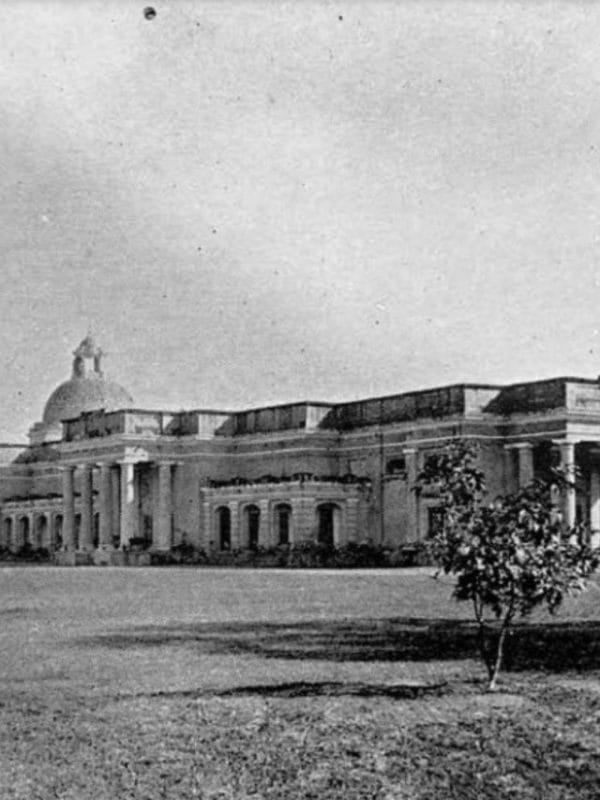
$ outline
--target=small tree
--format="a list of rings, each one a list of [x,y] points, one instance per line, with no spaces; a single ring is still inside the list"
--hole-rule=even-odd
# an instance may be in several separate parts
[[[528,616],[536,607],[545,606],[552,614],[558,609],[566,595],[585,589],[585,580],[598,565],[598,551],[593,551],[587,543],[581,527],[566,529],[557,505],[557,490],[569,484],[559,471],[555,471],[551,479],[537,481],[513,494],[486,503],[485,475],[476,465],[477,450],[459,440],[449,445],[443,453],[431,457],[419,476],[415,491],[420,492],[427,488],[439,496],[441,508],[441,524],[429,543],[432,557],[444,573],[455,575],[456,583],[453,594],[458,601],[471,601],[478,626],[480,652],[488,672],[490,690],[495,690],[502,663],[505,638],[515,618]]]

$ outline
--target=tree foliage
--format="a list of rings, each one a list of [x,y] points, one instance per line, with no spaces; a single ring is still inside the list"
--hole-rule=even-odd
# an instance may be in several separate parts
[[[471,601],[479,629],[480,650],[488,671],[490,690],[495,688],[502,661],[506,634],[515,619],[526,617],[538,606],[546,607],[552,614],[558,609],[566,595],[583,591],[587,578],[598,565],[598,552],[591,549],[585,532],[581,526],[569,529],[564,524],[560,510],[560,496],[570,485],[558,469],[548,479],[535,481],[513,494],[487,500],[485,474],[477,467],[477,450],[463,441],[454,441],[443,452],[430,458],[419,476],[416,491],[431,490],[438,495],[441,508],[441,523],[430,542],[430,551],[433,559],[445,573],[455,576],[454,597],[460,601]]]

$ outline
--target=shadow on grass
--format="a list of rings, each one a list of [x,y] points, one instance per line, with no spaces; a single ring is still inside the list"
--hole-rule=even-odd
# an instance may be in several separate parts
[[[299,660],[312,659],[335,661],[440,661],[479,658],[476,627],[473,623],[454,619],[437,619],[397,617],[384,619],[335,620],[271,623],[262,622],[218,623],[203,623],[168,626],[137,626],[120,632],[79,638],[75,645],[124,649],[145,647],[190,646],[203,653],[226,655],[251,655],[256,657]],[[582,621],[568,623],[518,624],[507,639],[505,666],[507,670],[519,671],[531,669],[553,671],[588,670],[600,668],[600,621]]]
[[[258,696],[287,698],[300,697],[326,696],[330,697],[343,696],[376,697],[380,696],[396,699],[416,699],[426,694],[439,696],[444,693],[448,685],[446,681],[434,683],[418,683],[382,684],[360,682],[314,681],[298,681],[285,683],[248,685],[218,690],[194,689],[150,692],[145,696],[156,697],[183,697],[187,698],[214,697]],[[139,693],[135,695],[119,695],[120,700],[139,697]]]

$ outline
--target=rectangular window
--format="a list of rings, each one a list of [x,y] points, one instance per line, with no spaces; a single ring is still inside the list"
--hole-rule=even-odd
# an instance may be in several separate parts
[[[432,506],[428,508],[428,527],[427,536],[430,538],[435,536],[442,531],[444,522],[444,512],[442,507],[438,506]]]

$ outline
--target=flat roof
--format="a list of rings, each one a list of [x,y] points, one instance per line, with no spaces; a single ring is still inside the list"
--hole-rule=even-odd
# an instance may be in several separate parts
[[[417,396],[458,389],[469,390],[495,390],[499,391],[556,382],[573,382],[600,386],[600,379],[585,378],[570,376],[559,376],[555,377],[504,384],[498,384],[467,382],[462,382],[416,390],[412,390],[390,394],[365,397],[353,400],[334,402],[308,400],[280,403],[263,406],[256,406],[235,410],[204,409],[200,408],[174,410],[133,408],[123,408],[112,411],[105,411],[101,408],[88,412],[84,412],[77,417],[68,418],[60,421],[66,423],[75,421],[85,415],[92,414],[102,411],[106,414],[130,413],[153,414],[204,414],[230,416],[273,410],[297,407],[316,407],[336,409],[363,403],[382,401],[412,396]],[[8,445],[16,448],[20,445]]]

